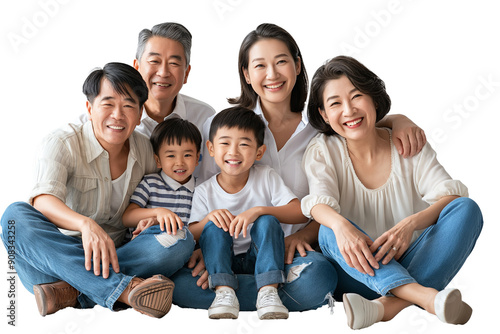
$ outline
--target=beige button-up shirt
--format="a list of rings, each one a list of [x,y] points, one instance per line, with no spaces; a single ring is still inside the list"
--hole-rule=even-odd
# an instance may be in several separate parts
[[[103,149],[94,134],[91,122],[89,121],[82,125],[69,124],[63,128],[55,131],[44,139],[37,160],[35,178],[35,185],[31,193],[29,201],[32,205],[34,197],[44,194],[49,194],[58,198],[74,211],[90,218],[97,222],[112,238],[116,246],[120,246],[127,230],[122,223],[122,215],[129,203],[130,197],[144,175],[155,172],[157,168],[154,160],[152,148],[148,138],[136,131],[129,137],[129,145],[130,149],[125,174],[126,189],[124,189],[120,206],[117,212],[111,212],[110,205],[111,201],[112,187],[108,152]],[[79,236],[80,232],[61,230],[65,234]]]

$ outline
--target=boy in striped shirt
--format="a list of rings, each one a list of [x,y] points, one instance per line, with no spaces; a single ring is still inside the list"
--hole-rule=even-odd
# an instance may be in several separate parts
[[[192,174],[198,164],[202,139],[198,128],[188,121],[180,118],[172,118],[164,121],[155,128],[150,138],[153,148],[155,160],[160,171],[152,174],[146,175],[137,187],[132,196],[129,205],[124,213],[122,218],[124,226],[136,228],[132,235],[135,237],[151,226],[159,224],[161,230],[174,235],[187,223],[190,217],[191,205],[195,184],[195,180]]]

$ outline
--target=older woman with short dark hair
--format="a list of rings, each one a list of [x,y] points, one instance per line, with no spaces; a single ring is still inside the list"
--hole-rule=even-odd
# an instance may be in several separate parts
[[[311,124],[322,133],[311,140],[303,158],[303,166],[309,181],[310,193],[301,202],[303,214],[320,222],[319,243],[324,255],[330,259],[337,269],[338,283],[336,295],[342,294],[349,327],[360,330],[382,320],[390,320],[406,307],[415,304],[433,314],[446,323],[463,324],[469,320],[473,309],[462,300],[460,290],[445,288],[461,267],[472,250],[482,228],[483,221],[479,206],[468,197],[467,188],[459,181],[453,180],[436,159],[436,155],[428,143],[415,157],[404,159],[398,154],[391,139],[392,133],[390,129],[376,127],[375,123],[389,112],[390,100],[383,81],[352,57],[338,56],[319,68],[313,77],[308,112]],[[370,302],[374,293],[383,296]]]

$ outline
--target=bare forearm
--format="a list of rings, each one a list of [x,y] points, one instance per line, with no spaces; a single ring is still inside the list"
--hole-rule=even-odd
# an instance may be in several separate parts
[[[285,205],[273,207],[274,206],[264,207],[259,207],[259,215],[272,215],[282,223],[289,224],[297,224],[306,223],[308,219],[303,215],[300,206],[300,202],[298,199],[294,199]]]
[[[339,213],[329,206],[325,204],[316,204],[311,210],[311,215],[313,216],[314,220],[323,225],[333,230],[334,231],[342,227],[345,224],[350,222],[339,214]]]
[[[124,213],[122,219],[123,225],[126,227],[136,227],[140,220],[150,218],[156,217],[155,209],[143,208],[138,205],[132,202],[127,208]]]
[[[313,220],[309,224],[299,231],[293,234],[300,235],[301,235],[302,239],[310,244],[317,242],[318,238],[318,234],[320,226],[321,225],[317,222]]]
[[[375,125],[378,127],[382,127],[393,128],[393,124],[395,120],[402,119],[400,120],[407,119],[405,120],[409,119],[405,116],[400,114],[395,114],[391,115],[388,115],[386,116]]]
[[[413,230],[422,230],[436,223],[442,210],[450,203],[455,199],[460,197],[458,196],[445,196],[427,208],[413,215],[414,219],[413,220]]]
[[[198,241],[203,231],[204,227],[208,222],[208,218],[206,216],[204,219],[198,222],[196,222],[190,223],[188,227],[194,238],[194,240]]]
[[[69,230],[81,232],[84,226],[94,222],[93,220],[74,211],[58,198],[52,195],[45,194],[36,197],[33,202],[33,206],[58,227]]]

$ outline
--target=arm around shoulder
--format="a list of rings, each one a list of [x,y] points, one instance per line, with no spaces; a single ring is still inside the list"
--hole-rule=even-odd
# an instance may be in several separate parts
[[[406,158],[411,157],[419,153],[422,149],[427,141],[426,139],[425,132],[410,119],[404,115],[397,114],[393,115],[388,115],[378,122],[376,126],[383,127],[387,127],[392,129],[392,139],[400,155]]]

